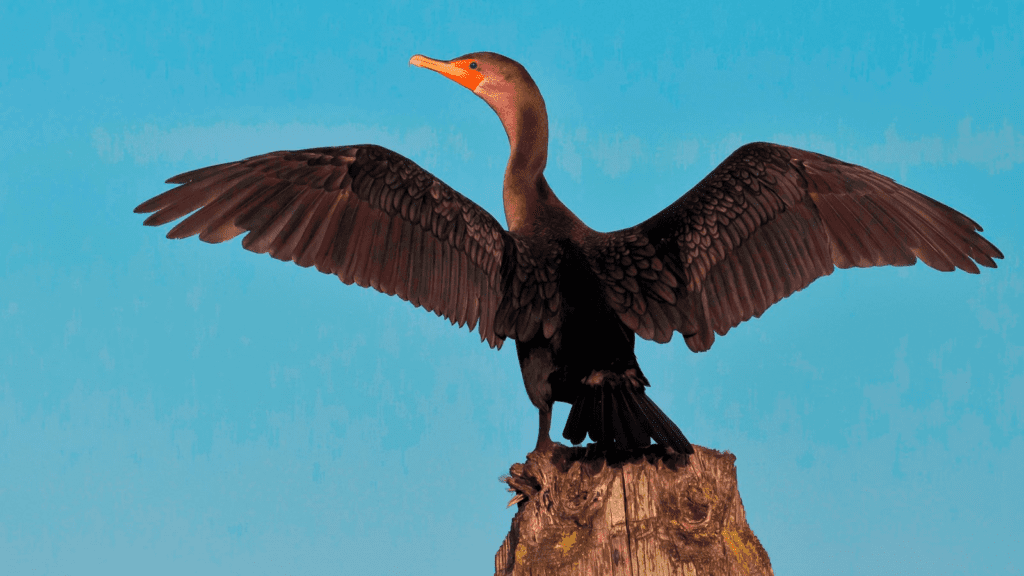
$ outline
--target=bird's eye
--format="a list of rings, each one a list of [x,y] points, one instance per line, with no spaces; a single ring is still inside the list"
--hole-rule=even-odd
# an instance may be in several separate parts
[[[471,62],[469,66],[472,69],[476,69],[478,68],[478,64],[475,62]]]

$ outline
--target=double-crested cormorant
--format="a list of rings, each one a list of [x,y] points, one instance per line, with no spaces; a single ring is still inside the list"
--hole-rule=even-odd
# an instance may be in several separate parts
[[[169,231],[168,239],[194,236],[216,244],[248,231],[242,247],[309,267],[403,299],[474,329],[494,348],[514,338],[529,399],[541,411],[537,449],[548,448],[552,405],[556,400],[573,404],[563,436],[578,445],[588,435],[601,446],[629,449],[649,445],[651,439],[684,454],[694,450],[679,429],[644,393],[648,383],[634,356],[634,335],[664,343],[679,331],[692,351],[707,351],[716,337],[838,268],[912,265],[919,258],[934,269],[979,272],[975,263],[992,268],[1002,253],[977,233],[982,228],[962,214],[870,170],[815,153],[768,143],[744,144],[684,196],[653,217],[633,227],[609,233],[594,232],[558,200],[543,176],[549,139],[545,104],[532,78],[519,63],[495,53],[473,53],[445,62],[416,55],[409,63],[434,70],[474,92],[494,109],[506,130],[511,148],[503,188],[507,232],[490,214],[406,158],[388,149],[367,145],[281,151],[184,173],[167,180],[180,185],[137,206],[135,213],[154,212],[144,224],[161,225],[193,213]]]

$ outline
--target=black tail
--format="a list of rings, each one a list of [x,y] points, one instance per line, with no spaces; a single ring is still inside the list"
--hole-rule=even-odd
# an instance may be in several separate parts
[[[574,444],[580,444],[588,434],[596,443],[626,450],[649,446],[652,439],[659,444],[670,447],[680,454],[694,454],[693,447],[679,429],[645,393],[643,384],[628,376],[605,372],[602,382],[594,385],[584,384],[583,390],[573,403],[564,431],[563,436]]]

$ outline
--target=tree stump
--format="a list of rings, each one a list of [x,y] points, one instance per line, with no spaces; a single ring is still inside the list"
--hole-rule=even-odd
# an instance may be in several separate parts
[[[514,464],[503,479],[517,495],[513,502],[521,500],[509,533],[496,555],[496,576],[648,575],[723,576],[773,575],[768,555],[747,524],[737,485],[734,455],[697,446],[690,460],[656,446],[628,455],[613,456],[595,453],[593,448],[570,448],[557,444],[549,451],[529,453],[526,464]]]

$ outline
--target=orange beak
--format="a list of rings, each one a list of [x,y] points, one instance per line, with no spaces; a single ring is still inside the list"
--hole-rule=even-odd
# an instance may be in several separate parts
[[[436,71],[446,77],[460,84],[473,92],[484,79],[484,75],[477,70],[468,68],[471,60],[448,61],[448,62],[436,60],[420,55],[415,55],[410,59],[409,64]]]

